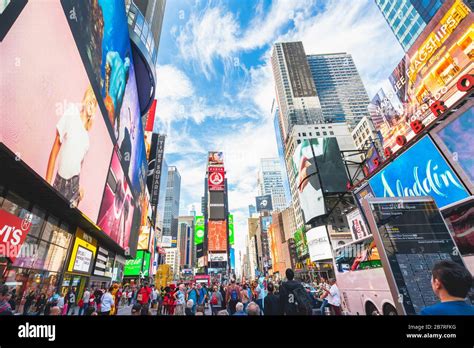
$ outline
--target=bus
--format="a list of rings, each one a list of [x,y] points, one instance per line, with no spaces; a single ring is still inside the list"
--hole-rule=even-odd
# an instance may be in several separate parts
[[[338,287],[340,291],[342,304],[350,315],[398,315],[394,301],[382,265],[373,236],[368,236],[361,239],[342,246],[335,249],[334,254],[334,268]]]

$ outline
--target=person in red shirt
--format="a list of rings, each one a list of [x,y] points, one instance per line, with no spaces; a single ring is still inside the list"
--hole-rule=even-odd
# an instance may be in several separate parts
[[[148,313],[150,300],[151,294],[152,291],[147,282],[146,282],[143,287],[139,290],[137,297],[137,301],[142,307],[142,311]]]

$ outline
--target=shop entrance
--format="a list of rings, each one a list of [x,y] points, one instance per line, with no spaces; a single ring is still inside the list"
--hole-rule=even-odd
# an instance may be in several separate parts
[[[82,297],[89,277],[67,273],[64,276],[63,281],[61,287],[61,293],[65,295],[66,295],[69,289],[71,288],[75,288],[76,292],[76,304]]]

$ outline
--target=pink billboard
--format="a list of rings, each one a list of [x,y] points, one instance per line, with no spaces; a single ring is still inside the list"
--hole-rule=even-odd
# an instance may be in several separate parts
[[[0,58],[1,62],[0,99],[2,124],[0,140],[17,155],[18,159],[23,161],[55,188],[72,206],[79,209],[93,221],[97,219],[112,151],[113,145],[70,29],[60,3],[55,1],[29,1],[1,43]]]

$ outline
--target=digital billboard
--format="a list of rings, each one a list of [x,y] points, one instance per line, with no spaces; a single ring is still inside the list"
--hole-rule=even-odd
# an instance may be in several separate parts
[[[223,191],[224,189],[225,172],[223,167],[209,166],[208,169],[209,174],[208,175],[208,185],[209,191]]]
[[[466,89],[459,86],[458,82],[461,77],[474,73],[474,62],[470,48],[474,37],[474,15],[461,0],[447,0],[426,27],[387,80],[383,83],[384,94],[383,98],[376,96],[369,107],[371,115],[375,112],[374,124],[376,128],[382,135],[384,148],[390,152],[395,152],[407,141],[411,140],[421,129],[422,125],[429,125],[438,115],[439,111],[451,106],[466,94]]]
[[[327,226],[319,226],[314,228],[313,228],[306,232],[306,236],[309,253],[311,261],[318,261],[323,260],[332,259],[333,256],[330,242],[326,227]]]
[[[125,173],[131,181],[131,189],[136,199],[145,192],[147,169],[146,152],[144,140],[144,134],[141,119],[137,89],[124,0],[111,1],[95,0],[82,1],[74,0],[61,0],[65,14],[69,20],[69,24],[90,79],[93,88],[100,97],[98,101],[112,137],[119,147],[119,156]]]
[[[257,212],[266,211],[271,211],[273,210],[272,201],[272,197],[269,193],[268,195],[258,196],[256,198],[256,204]]]
[[[106,125],[98,107],[97,101],[60,4],[56,2],[45,2],[29,1],[1,43],[0,60],[2,60],[0,86],[0,102],[2,109],[0,136],[2,142],[23,161],[51,185],[73,206],[82,211],[90,220],[96,222],[97,218],[113,147]]]
[[[218,252],[219,251],[227,251],[227,226],[225,220],[218,221],[214,221],[210,220],[208,223],[208,251]]]
[[[430,196],[434,198],[436,203],[440,208],[467,197],[469,195],[457,176],[449,166],[437,149],[429,136],[426,136],[419,141],[370,179],[369,183],[376,197],[397,197],[420,196]]]
[[[196,216],[195,218],[194,233],[195,233],[194,237],[194,241],[195,245],[197,245],[202,244],[204,240],[205,230],[205,224],[204,217],[202,216]]]
[[[393,298],[400,299],[396,303],[399,314],[418,315],[424,307],[433,305],[440,302],[433,291],[431,282],[432,276],[431,271],[436,262],[443,260],[451,260],[464,266],[462,259],[456,248],[450,233],[433,199],[429,197],[410,197],[405,199],[393,198],[372,198],[364,202],[364,209],[369,218],[369,223],[374,233],[374,237],[390,287]]]
[[[348,223],[350,229],[352,234],[352,238],[354,241],[359,240],[363,238],[367,237],[372,234],[366,225],[359,209],[358,210],[357,208],[350,212],[346,215]]]
[[[210,151],[208,154],[208,166],[222,166],[224,165],[223,160],[223,152]]]
[[[308,247],[306,239],[305,228],[303,227],[299,229],[294,233],[294,239],[297,256],[300,259],[305,258],[309,253]]]
[[[472,195],[471,197],[458,203],[453,204],[453,205],[442,210],[442,214],[457,246],[462,256],[469,256],[474,255],[474,198]]]
[[[130,243],[130,235],[135,209],[133,197],[127,181],[124,174],[116,150],[113,153],[106,184],[99,213],[97,225],[121,247],[125,249]]]
[[[234,224],[233,215],[231,214],[230,213],[228,218],[229,230],[229,245],[233,246],[235,241],[234,240]]]
[[[471,101],[457,111],[455,115],[449,117],[439,126],[434,129],[431,133],[436,143],[462,180],[464,181],[473,194],[474,192],[474,154],[472,148],[472,140],[474,132],[474,113],[473,102]]]
[[[135,259],[130,259],[126,261],[124,272],[124,276],[126,277],[143,275],[144,276],[148,276],[150,263],[150,253],[142,250],[138,250]],[[143,269],[143,273],[141,273],[142,271]]]
[[[78,228],[76,232],[76,235],[73,248],[71,254],[68,269],[69,272],[77,272],[86,274],[90,274],[92,270],[92,263],[96,254],[97,250],[97,241],[88,235]]]

